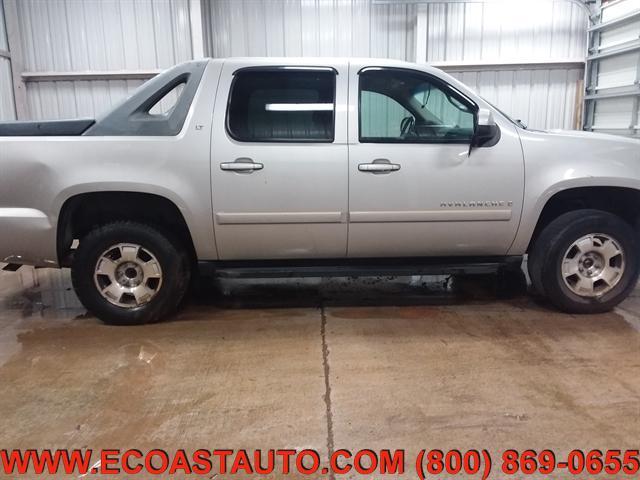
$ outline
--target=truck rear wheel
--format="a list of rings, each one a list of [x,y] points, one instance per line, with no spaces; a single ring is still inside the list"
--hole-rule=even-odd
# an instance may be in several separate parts
[[[529,258],[531,276],[534,282],[539,284],[544,295],[558,308],[569,313],[599,313],[609,311],[627,297],[636,286],[639,271],[637,234],[630,225],[620,218],[610,213],[596,210],[584,209],[563,214],[548,225],[539,236],[534,245]]]
[[[94,229],[81,240],[72,264],[72,282],[79,299],[86,308],[107,324],[120,325],[133,325],[156,322],[175,311],[185,294],[189,283],[190,271],[188,259],[180,244],[154,228],[143,224],[128,221],[111,223]]]

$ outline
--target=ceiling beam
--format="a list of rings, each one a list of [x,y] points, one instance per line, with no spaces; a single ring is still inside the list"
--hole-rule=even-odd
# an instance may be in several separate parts
[[[105,80],[147,80],[154,77],[162,71],[159,69],[151,69],[147,70],[128,70],[106,71],[53,71],[31,72],[22,72],[21,77],[24,82],[70,81]]]

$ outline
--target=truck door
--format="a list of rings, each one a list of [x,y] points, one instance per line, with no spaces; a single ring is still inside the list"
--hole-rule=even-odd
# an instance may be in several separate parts
[[[496,119],[501,130],[501,137],[495,145],[475,149],[469,154],[477,107],[474,101],[440,77],[423,72],[402,68],[374,68],[351,64],[349,152],[349,200],[350,216],[348,256],[355,257],[395,256],[456,256],[505,255],[514,239],[519,223],[523,200],[524,174],[523,154],[515,126],[501,117]]]
[[[249,60],[225,62],[218,90],[212,130],[211,156],[212,188],[215,232],[219,258],[224,260],[346,257],[348,192],[347,101],[348,67],[347,62],[302,65],[298,62],[290,65],[274,59],[273,64],[257,65]]]

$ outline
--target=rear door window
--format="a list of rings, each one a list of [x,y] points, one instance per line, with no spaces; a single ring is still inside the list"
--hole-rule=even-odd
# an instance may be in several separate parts
[[[244,142],[332,142],[334,138],[335,86],[335,73],[332,69],[322,70],[299,70],[284,68],[277,68],[268,70],[247,69],[236,72],[231,89],[227,115],[227,130],[230,136],[236,140]]]

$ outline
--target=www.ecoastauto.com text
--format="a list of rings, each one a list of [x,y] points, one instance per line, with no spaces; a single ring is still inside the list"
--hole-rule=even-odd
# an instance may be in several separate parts
[[[605,475],[634,478],[640,473],[640,450],[586,450],[576,449],[561,455],[549,449],[520,451],[511,449],[493,453],[486,449],[456,450],[422,449],[412,456],[402,449],[365,449],[354,451],[339,449],[329,454],[327,459],[314,449],[271,449],[265,450],[199,449],[190,452],[182,449],[170,452],[160,449],[144,451],[137,449],[105,449],[98,451],[87,449],[40,450],[27,449],[23,450],[0,450],[0,461],[4,473],[11,475],[38,474],[123,475],[211,475],[270,475],[275,474],[330,475],[336,477],[343,475],[406,475],[423,479],[449,478],[457,475],[474,476],[483,480],[514,475],[546,475],[552,478],[556,475],[566,476]]]

